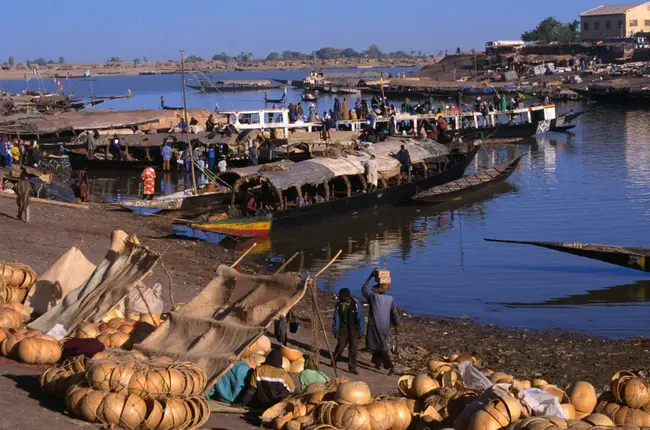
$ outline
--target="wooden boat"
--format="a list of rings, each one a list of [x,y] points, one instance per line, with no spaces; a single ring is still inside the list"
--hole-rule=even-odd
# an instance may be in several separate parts
[[[419,202],[433,203],[437,204],[459,199],[467,195],[492,185],[506,181],[511,174],[515,171],[522,157],[520,156],[508,162],[493,166],[492,168],[481,171],[473,175],[467,176],[450,183],[431,188],[415,195],[412,199]]]
[[[574,243],[550,242],[524,241],[493,239],[483,239],[492,242],[522,244],[530,245],[554,250],[579,256],[597,260],[616,265],[646,272],[650,272],[650,248],[634,247],[626,247],[611,245],[605,245]]]
[[[186,86],[206,93],[213,92],[234,92],[251,91],[275,89],[280,88],[280,85],[274,84],[267,80],[226,80],[214,82],[214,84],[208,81],[200,81],[198,85],[188,85]]]
[[[201,194],[193,195],[191,190],[188,190],[164,196],[160,196],[149,200],[134,200],[118,202],[118,205],[125,209],[127,209],[140,215],[150,215],[162,212],[175,211],[187,211],[209,206],[220,205],[227,205],[230,195],[225,189],[215,192],[208,192]]]
[[[317,102],[319,97],[316,96],[312,94],[304,94],[300,96],[302,100],[308,102]]]
[[[415,167],[417,164],[425,176],[412,179],[410,183],[404,182],[390,185],[384,180],[384,187],[373,191],[363,191],[351,194],[352,180],[359,187],[363,181],[363,167],[354,167],[355,161],[353,155],[342,159],[318,158],[291,164],[279,170],[274,171],[268,170],[242,176],[233,185],[233,205],[237,196],[250,187],[263,185],[269,190],[273,191],[278,209],[264,216],[245,218],[234,218],[213,222],[192,224],[193,228],[234,236],[243,235],[247,237],[266,234],[283,229],[298,227],[330,218],[350,214],[354,215],[363,212],[407,202],[419,191],[444,184],[460,178],[479,150],[480,145],[476,145],[465,152],[450,152],[440,158],[417,159],[414,149],[409,149]],[[287,205],[287,200],[292,201],[286,195],[303,195],[299,189],[315,186],[325,191],[325,201],[320,203],[297,205]],[[387,166],[396,161],[385,152],[386,156],[376,155],[380,165],[379,174],[382,178],[382,165]],[[374,145],[373,150],[379,152],[385,143],[387,148],[398,147],[403,142],[383,142]],[[389,174],[396,175],[399,171],[399,163],[395,169]],[[227,182],[228,178],[221,179]]]
[[[448,130],[448,135],[453,137],[474,135],[479,134],[488,135],[492,138],[497,139],[505,139],[531,137],[540,134],[551,132],[566,132],[576,127],[571,122],[588,112],[588,110],[559,115],[557,118],[545,120],[542,115],[539,119],[533,118],[526,122],[511,124],[499,124],[494,126]],[[512,112],[518,113],[518,110]],[[498,114],[497,111],[492,114]],[[541,109],[539,112],[544,113]]]
[[[284,93],[281,98],[277,99],[271,98],[269,98],[265,95],[264,99],[265,103],[284,103],[285,97]]]

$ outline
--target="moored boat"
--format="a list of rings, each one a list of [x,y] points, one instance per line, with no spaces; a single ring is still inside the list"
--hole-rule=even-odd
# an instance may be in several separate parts
[[[480,147],[476,144],[466,152],[451,152],[442,145],[435,143],[428,144],[411,142],[405,144],[410,153],[413,164],[412,180],[408,182],[400,176],[400,163],[392,156],[403,142],[392,141],[375,144],[368,152],[335,159],[320,157],[279,167],[275,165],[258,169],[255,173],[239,175],[237,169],[229,173],[230,178],[223,176],[222,180],[233,183],[232,208],[245,205],[247,193],[258,193],[258,199],[265,208],[274,208],[267,211],[266,215],[251,217],[232,217],[221,221],[193,224],[193,228],[230,235],[243,235],[238,231],[245,231],[246,237],[265,234],[282,229],[296,227],[334,217],[368,211],[409,201],[419,190],[431,188],[460,178]],[[375,155],[378,163],[379,189],[369,190],[364,175],[364,163],[370,158],[370,154]],[[316,196],[320,197],[320,202],[315,201]],[[315,197],[310,204],[310,195]]]
[[[455,181],[425,190],[415,195],[412,199],[418,202],[423,202],[437,204],[459,199],[470,194],[496,184],[506,181],[516,169],[522,157],[520,156],[508,162],[496,165],[488,169],[479,172],[475,174],[463,177]]]
[[[203,207],[227,204],[229,195],[225,189],[214,192],[208,192],[194,195],[191,190],[187,190],[164,196],[160,196],[149,200],[134,200],[118,202],[117,204],[123,208],[130,210],[140,215],[152,215],[160,212],[173,211],[185,211],[197,209]]]
[[[486,241],[493,242],[530,245],[549,249],[557,251],[597,260],[616,265],[646,272],[650,272],[650,248],[636,247],[625,247],[621,246],[560,242],[523,241],[513,240],[491,239],[486,239]]]
[[[187,87],[204,92],[236,92],[251,91],[275,89],[280,88],[280,85],[274,84],[267,80],[225,80],[221,81],[218,81],[214,83],[207,81],[200,81],[198,85],[187,85]]]

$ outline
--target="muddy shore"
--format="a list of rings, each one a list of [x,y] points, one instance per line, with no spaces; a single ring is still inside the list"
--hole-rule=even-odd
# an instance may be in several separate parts
[[[474,354],[492,369],[508,372],[520,378],[543,378],[560,386],[577,379],[588,380],[601,389],[616,370],[642,367],[640,358],[648,354],[650,343],[647,339],[610,340],[558,330],[536,332],[477,324],[471,320],[415,316],[402,309],[399,342],[404,352],[396,360],[402,371],[412,373],[424,371],[427,358],[446,356],[456,352]],[[40,204],[32,204],[32,222],[27,224],[15,219],[16,207],[12,199],[0,199],[0,225],[2,229],[4,246],[0,248],[0,260],[19,261],[30,265],[41,274],[72,246],[79,246],[84,254],[96,264],[101,260],[109,244],[111,230],[122,229],[138,236],[141,242],[157,252],[164,253],[163,260],[173,279],[173,294],[175,302],[185,302],[199,292],[210,280],[219,264],[229,264],[237,257],[235,253],[213,244],[168,237],[171,221],[164,217],[142,218],[104,205],[92,204],[89,210],[72,209]],[[46,402],[44,407],[36,407],[41,401],[35,380],[44,368],[23,365],[9,360],[0,359],[0,406],[23,412],[3,416],[0,420],[0,428],[23,428],[27,423],[30,429],[49,429],[54,422],[63,427],[83,427],[87,425],[71,419]],[[347,373],[347,364],[341,363],[340,375],[368,381],[374,395],[395,392],[397,377],[375,371],[369,363],[369,354],[363,353],[360,358],[361,374],[357,377]],[[297,334],[291,336],[290,343],[307,351],[311,341],[310,324],[312,314],[311,303],[306,297],[296,308],[297,315],[303,321]],[[239,416],[214,414],[207,426],[213,428],[253,428]],[[168,277],[158,264],[146,283],[161,282],[167,311],[171,307]],[[332,294],[319,292],[319,302],[328,330],[336,298]],[[263,268],[245,264],[240,267],[245,272],[259,271]],[[334,374],[327,359],[323,365],[326,374]],[[320,346],[325,349],[325,342],[321,339]],[[361,286],[348,286],[357,291]],[[22,419],[29,415],[29,424]]]

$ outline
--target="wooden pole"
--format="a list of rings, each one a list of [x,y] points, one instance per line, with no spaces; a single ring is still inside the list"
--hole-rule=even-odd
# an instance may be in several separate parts
[[[144,295],[141,290],[139,285],[136,285],[136,289],[138,292],[147,309],[148,312],[154,326],[154,327],[158,328],[159,326],[154,317],[150,307]]]
[[[88,205],[63,202],[53,200],[37,198],[35,197],[31,197],[30,202],[48,204],[58,206],[66,207],[76,209],[83,209],[88,210],[89,206]],[[14,194],[4,193],[0,192],[0,197],[10,198],[16,200],[16,195]]]
[[[237,266],[245,256],[257,246],[257,243],[254,243],[251,247],[242,254],[230,267],[233,268]]]
[[[193,153],[189,138],[187,135],[187,127],[189,127],[188,117],[187,113],[186,90],[185,76],[184,67],[184,50],[180,50],[181,63],[182,85],[183,104],[183,108],[184,122],[186,125],[185,134],[190,153],[190,158],[191,162],[190,165],[192,181],[192,187],[194,196],[198,193],[195,175]]]
[[[315,310],[323,333],[330,358],[332,360],[332,364],[335,377],[338,378],[337,367],[329,340],[327,331],[325,327],[318,303],[316,287],[316,278],[320,275],[336,261],[341,254],[343,250],[339,250],[337,254],[312,278],[313,282],[310,286],[312,293],[312,298]]]
[[[314,279],[318,277],[320,275],[334,263],[342,253],[342,250],[339,250],[335,256],[313,277]]]
[[[318,305],[317,294],[315,285],[317,280],[314,277],[313,284],[309,287],[312,291],[312,298],[314,307],[324,336],[329,355],[332,362],[332,365],[335,377],[338,378],[337,365],[329,340],[327,330],[326,330],[320,309]]]
[[[292,257],[291,257],[279,268],[278,268],[274,274],[278,274],[282,273],[287,266],[301,253],[297,252],[295,253],[294,253]]]

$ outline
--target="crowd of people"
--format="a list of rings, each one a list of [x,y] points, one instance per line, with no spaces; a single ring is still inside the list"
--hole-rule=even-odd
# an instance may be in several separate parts
[[[4,138],[0,138],[0,167],[10,167],[14,164],[21,164],[36,167],[38,166],[42,158],[40,147],[36,141],[31,141],[27,142],[18,139],[14,139],[11,141],[3,137]]]

